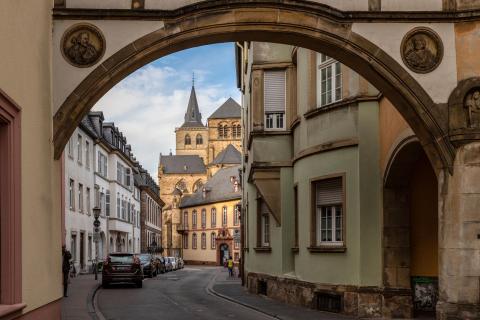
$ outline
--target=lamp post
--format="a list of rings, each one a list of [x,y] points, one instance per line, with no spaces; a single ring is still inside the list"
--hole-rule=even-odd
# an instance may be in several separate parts
[[[93,240],[95,244],[95,253],[96,251],[95,257],[95,261],[93,265],[94,268],[95,280],[98,280],[98,249],[99,251],[98,243],[100,235],[100,223],[99,218],[101,213],[101,209],[99,207],[95,206],[93,209],[94,220],[93,224],[94,228],[93,229],[94,231],[93,236]]]

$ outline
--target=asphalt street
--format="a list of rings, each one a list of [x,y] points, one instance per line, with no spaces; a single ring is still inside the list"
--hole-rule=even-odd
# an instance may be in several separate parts
[[[183,320],[194,319],[223,320],[227,319],[271,320],[271,317],[208,293],[207,289],[218,269],[214,267],[186,267],[184,269],[159,275],[155,278],[143,280],[143,289],[128,285],[113,285],[107,289],[100,289],[97,295],[98,308],[107,320],[134,319],[148,319]]]

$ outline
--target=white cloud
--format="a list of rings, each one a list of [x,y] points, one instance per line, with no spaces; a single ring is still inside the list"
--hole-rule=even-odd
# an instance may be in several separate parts
[[[142,165],[147,169],[156,181],[158,158],[160,152],[166,154],[171,150],[175,153],[175,136],[174,129],[183,123],[184,115],[187,106],[191,88],[191,73],[166,66],[148,65],[131,75],[111,89],[95,106],[94,110],[103,111],[106,122],[114,122],[127,138],[127,143],[131,144],[133,152]],[[212,112],[217,108],[232,94],[234,99],[240,102],[240,93],[233,85],[229,86],[210,81],[211,72],[203,70],[195,70],[196,93],[204,123]]]

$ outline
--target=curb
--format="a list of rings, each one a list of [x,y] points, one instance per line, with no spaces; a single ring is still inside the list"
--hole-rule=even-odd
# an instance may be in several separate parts
[[[97,284],[90,292],[87,299],[87,304],[88,312],[90,316],[93,320],[106,320],[106,319],[100,311],[98,306],[97,295],[98,291],[100,290],[102,286],[101,284]]]
[[[218,271],[212,278],[206,288],[207,293],[218,297],[231,302],[242,306],[255,311],[264,315],[266,315],[275,319],[284,320],[278,316],[278,315],[267,312],[255,306],[242,302],[238,300],[225,295],[218,292],[213,289],[213,285],[216,280],[218,273]]]

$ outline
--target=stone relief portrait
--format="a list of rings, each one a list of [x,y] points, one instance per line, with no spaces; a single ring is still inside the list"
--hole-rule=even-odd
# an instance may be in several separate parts
[[[465,99],[464,105],[466,117],[467,128],[480,128],[480,88],[475,88],[468,93]]]
[[[99,61],[103,55],[105,50],[105,40],[100,30],[94,26],[89,24],[81,24],[73,26],[68,30],[65,33],[62,40],[62,53],[66,60],[71,64],[78,67],[90,67]]]
[[[433,71],[440,63],[443,57],[443,45],[438,35],[432,30],[425,28],[416,28],[409,32],[403,39],[401,47],[401,53],[403,61],[408,68],[417,73],[427,73]]]

